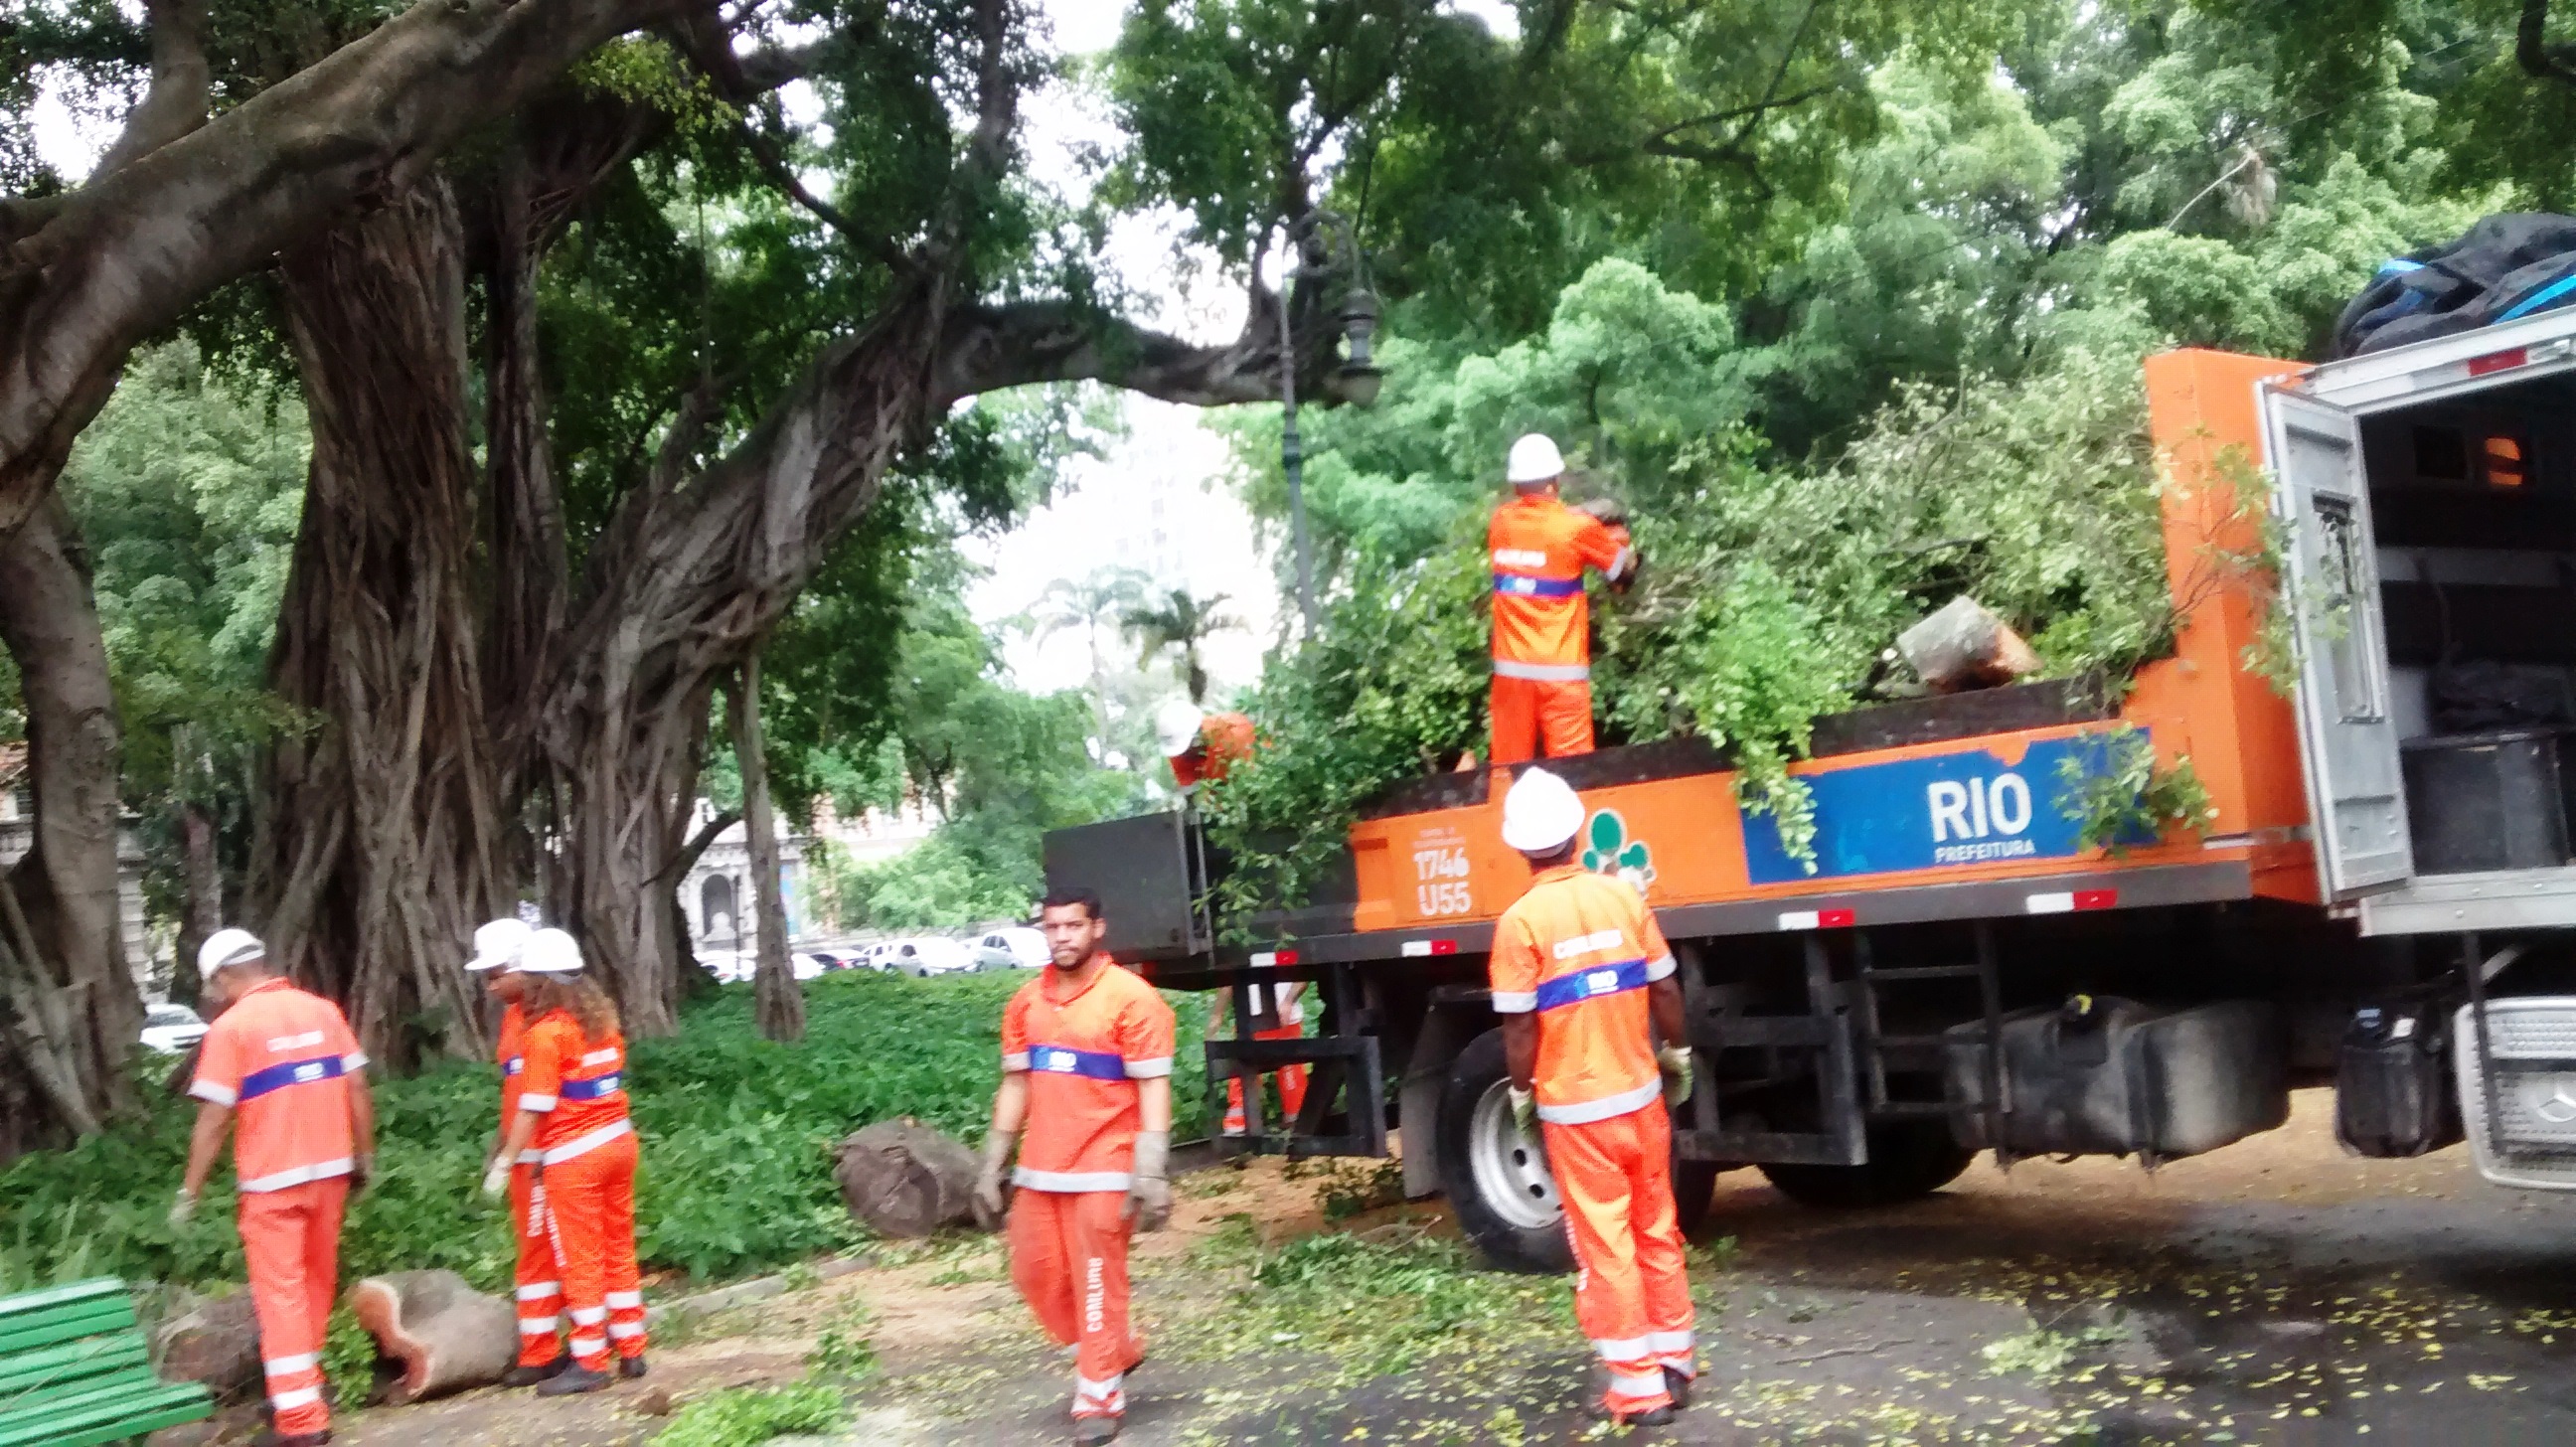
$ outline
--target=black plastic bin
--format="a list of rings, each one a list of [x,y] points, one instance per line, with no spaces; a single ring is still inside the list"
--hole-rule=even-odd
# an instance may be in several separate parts
[[[2570,863],[2568,729],[2553,727],[2423,737],[2402,743],[2401,759],[2416,869],[2420,875],[2556,867]]]

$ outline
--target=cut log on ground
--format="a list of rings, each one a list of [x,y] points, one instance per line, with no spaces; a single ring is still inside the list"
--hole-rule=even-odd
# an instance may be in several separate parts
[[[223,1400],[257,1391],[264,1383],[252,1298],[245,1288],[224,1297],[186,1300],[154,1333],[155,1368],[164,1379],[198,1382]]]
[[[380,1357],[400,1365],[400,1374],[384,1389],[385,1400],[404,1404],[496,1382],[514,1362],[519,1347],[514,1301],[476,1292],[455,1272],[437,1270],[397,1273],[363,1279],[349,1290],[349,1303],[361,1325],[377,1340]]]
[[[918,1239],[933,1234],[939,1227],[971,1216],[971,1193],[979,1168],[978,1158],[958,1141],[909,1117],[874,1124],[850,1135],[841,1143],[836,1177],[851,1214],[884,1236]]]
[[[1931,691],[1944,694],[2005,685],[2041,671],[2041,659],[2016,632],[1970,596],[1962,595],[1902,634],[1896,642],[1899,652]]]

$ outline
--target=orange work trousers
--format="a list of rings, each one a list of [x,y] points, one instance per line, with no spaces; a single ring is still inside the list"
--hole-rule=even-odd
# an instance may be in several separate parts
[[[1301,1065],[1285,1067],[1276,1072],[1282,1109],[1288,1121],[1293,1122],[1302,1107],[1308,1082],[1308,1067]],[[1228,1109],[1222,1128],[1223,1134],[1240,1135],[1247,1133],[1248,1126],[1242,1077],[1228,1079]],[[1260,1040],[1279,1040],[1302,1038],[1304,1029],[1301,1024],[1254,1032],[1253,1038]]]
[[[237,1198],[237,1225],[243,1244],[274,1431],[283,1437],[326,1432],[331,1419],[322,1392],[325,1379],[321,1364],[330,1315],[337,1296],[337,1256],[349,1185],[347,1177],[334,1177],[273,1191],[245,1193]]]
[[[612,1341],[619,1357],[640,1358],[646,1349],[645,1317],[634,1235],[634,1187],[638,1156],[638,1141],[631,1131],[571,1159],[543,1166],[541,1179],[565,1304],[570,1318],[570,1349],[576,1361],[587,1370],[606,1370]]]
[[[1671,1180],[1671,1128],[1665,1105],[1658,1099],[1633,1112],[1581,1125],[1541,1123],[1552,1173],[1559,1188],[1579,1273],[1576,1288],[1576,1319],[1609,1371],[1604,1407],[1622,1417],[1669,1404],[1662,1368],[1695,1376],[1694,1314]]]
[[[1590,753],[1594,748],[1592,697],[1588,680],[1546,681],[1497,676],[1491,680],[1490,713],[1491,740],[1490,763],[1497,765],[1521,763],[1544,755],[1551,758]]]
[[[511,1209],[517,1248],[515,1279],[520,1349],[518,1361],[521,1366],[544,1367],[560,1356],[559,1329],[563,1290],[547,1213],[547,1195],[536,1164],[522,1163],[514,1166],[511,1177]]]
[[[1023,1187],[1015,1192],[1007,1230],[1013,1280],[1043,1329],[1058,1344],[1077,1344],[1074,1418],[1124,1415],[1123,1375],[1144,1357],[1143,1343],[1130,1331],[1127,1258],[1130,1224],[1122,1218],[1125,1192],[1046,1192]]]

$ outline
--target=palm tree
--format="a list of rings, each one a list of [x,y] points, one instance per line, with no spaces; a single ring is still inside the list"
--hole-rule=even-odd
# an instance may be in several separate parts
[[[1184,587],[1158,590],[1159,601],[1139,602],[1126,608],[1119,619],[1122,632],[1139,644],[1139,666],[1168,651],[1177,650],[1184,680],[1191,702],[1204,704],[1209,682],[1200,654],[1202,644],[1216,632],[1244,629],[1243,620],[1217,611],[1231,596],[1220,592],[1205,599],[1194,598]]]
[[[1147,580],[1141,571],[1128,567],[1103,567],[1081,580],[1059,578],[1048,583],[1026,617],[1038,640],[1078,629],[1084,634],[1088,648],[1097,737],[1104,751],[1107,747],[1109,726],[1105,668],[1101,648],[1101,628],[1116,625],[1144,596]]]

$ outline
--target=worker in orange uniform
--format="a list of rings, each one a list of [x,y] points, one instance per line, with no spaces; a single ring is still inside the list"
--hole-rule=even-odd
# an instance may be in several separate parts
[[[559,1373],[570,1359],[562,1353],[559,1331],[562,1289],[538,1169],[538,1152],[531,1147],[509,1163],[509,1191],[516,1252],[515,1289],[520,1346],[517,1362],[502,1378],[503,1386],[532,1386]],[[491,1165],[502,1162],[501,1148],[518,1113],[523,1080],[526,1019],[522,1004],[526,984],[517,969],[533,928],[514,916],[491,921],[477,929],[467,971],[485,975],[487,993],[502,1005],[496,1053],[501,1075],[501,1108]]]
[[[1176,699],[1164,704],[1155,715],[1157,742],[1169,763],[1177,786],[1186,793],[1201,783],[1225,778],[1234,762],[1251,757],[1256,737],[1253,721],[1240,712],[1205,713],[1191,701]]]
[[[364,1071],[367,1061],[339,1008],[270,972],[263,942],[243,929],[219,929],[200,949],[198,964],[208,997],[219,1009],[203,1040],[191,1092],[201,1102],[182,1185],[169,1216],[175,1228],[187,1224],[230,1129],[237,1182],[236,1216],[248,1271],[271,1419],[257,1441],[282,1447],[312,1447],[332,1440],[320,1357],[337,1288],[339,1238],[348,1194],[372,1176],[374,1119]]]
[[[1637,560],[1626,528],[1564,504],[1557,495],[1564,462],[1555,444],[1543,434],[1528,434],[1512,445],[1506,470],[1517,495],[1496,511],[1489,525],[1493,594],[1490,763],[1503,766],[1540,757],[1586,754],[1594,747],[1589,665],[1589,602],[1583,585],[1586,567],[1601,570],[1613,587],[1622,590],[1633,580]]]
[[[483,1182],[487,1196],[501,1196],[522,1156],[533,1147],[570,1327],[571,1364],[537,1383],[539,1396],[560,1396],[597,1391],[609,1385],[612,1346],[618,1377],[645,1376],[647,1339],[634,1232],[634,1192],[639,1146],[629,1118],[623,1041],[615,1004],[584,971],[579,945],[562,930],[544,929],[529,935],[516,970],[523,978],[522,1008],[528,1017],[516,1117]]]
[[[1056,889],[1042,901],[1040,923],[1050,954],[1049,967],[1017,991],[1004,1010],[1001,1034],[1002,1072],[973,1201],[979,1218],[991,1230],[1007,1215],[1012,1277],[1044,1330],[1058,1343],[1077,1344],[1073,1441],[1096,1445],[1116,1438],[1125,1407],[1123,1377],[1144,1359],[1144,1344],[1130,1331],[1127,1253],[1131,1229],[1160,1230],[1169,1219],[1168,1152],[1176,1016],[1153,988],[1100,950],[1105,928],[1098,896],[1084,889]]]
[[[1502,1018],[1514,1116],[1525,1132],[1534,1113],[1564,1207],[1578,1267],[1575,1314],[1608,1371],[1605,1408],[1619,1422],[1659,1426],[1686,1404],[1695,1370],[1694,1317],[1670,1176],[1671,1130],[1667,1107],[1688,1098],[1692,1076],[1676,963],[1641,895],[1626,881],[1582,870],[1574,856],[1586,810],[1574,790],[1544,768],[1530,768],[1505,799],[1503,841],[1528,859],[1535,873],[1528,890],[1498,921],[1489,965],[1493,1008]]]
[[[1268,1013],[1279,1022],[1272,1027],[1253,1030],[1252,1038],[1259,1040],[1295,1039],[1304,1036],[1301,997],[1307,986],[1302,980],[1249,986],[1256,1013]],[[1293,1122],[1302,1107],[1308,1083],[1308,1067],[1290,1064],[1276,1071],[1281,1106],[1286,1119]],[[1248,1133],[1243,1078],[1238,1076],[1227,1081],[1228,1108],[1222,1127],[1222,1134],[1239,1136]],[[1233,993],[1230,989],[1213,991],[1206,1036],[1216,1038],[1232,1012]]]

